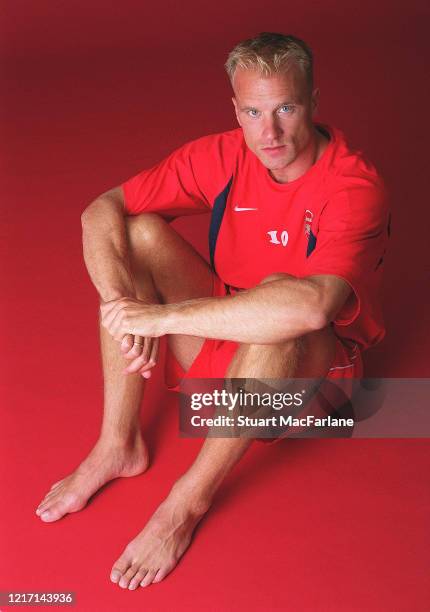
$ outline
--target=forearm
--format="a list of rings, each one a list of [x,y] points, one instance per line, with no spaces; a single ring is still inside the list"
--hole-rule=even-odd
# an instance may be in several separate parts
[[[86,209],[82,216],[83,244],[84,259],[91,279],[103,301],[107,301],[126,296],[135,297],[135,290],[130,267],[125,220],[120,204],[109,197],[101,196]]]
[[[232,296],[191,300],[177,304],[168,305],[166,321],[166,333],[192,335],[208,338],[224,339],[244,343],[271,344],[299,337],[324,326],[319,307],[320,296],[318,286],[310,281],[291,277],[266,283]]]

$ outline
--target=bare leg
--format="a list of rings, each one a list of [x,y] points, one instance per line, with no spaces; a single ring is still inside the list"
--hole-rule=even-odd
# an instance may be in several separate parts
[[[191,542],[193,531],[210,506],[215,493],[226,475],[244,454],[251,443],[250,439],[238,438],[234,439],[206,438],[198,456],[190,468],[174,485],[166,500],[161,504],[143,530],[126,548],[114,565],[111,574],[111,580],[123,588],[133,589],[160,581],[170,573]],[[309,335],[299,340],[276,345],[241,345],[232,360],[226,376],[233,378],[279,378],[299,376],[304,377],[318,377],[326,375],[334,356],[334,337],[330,328]]]
[[[120,353],[119,344],[100,326],[101,349],[104,383],[104,411],[101,432],[98,440],[91,452],[73,473],[53,485],[35,512],[46,522],[56,521],[67,513],[81,510],[96,491],[111,479],[122,476],[133,476],[143,472],[148,466],[148,452],[140,431],[139,412],[145,383],[140,374],[124,374],[124,367],[129,364]],[[133,273],[139,297],[154,301],[171,302],[209,296],[212,290],[212,274],[207,264],[186,241],[181,238],[169,225],[156,215],[146,214],[128,219],[128,232]],[[186,369],[202,346],[203,339],[179,336],[169,338],[177,358]]]

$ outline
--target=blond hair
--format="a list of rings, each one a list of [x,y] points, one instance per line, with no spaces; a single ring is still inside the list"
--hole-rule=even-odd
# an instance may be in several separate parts
[[[313,55],[311,49],[303,40],[291,35],[264,32],[259,34],[254,38],[245,40],[236,45],[229,55],[225,67],[231,81],[237,68],[258,70],[262,76],[267,77],[279,72],[287,71],[293,63],[301,69],[311,92],[313,88]]]

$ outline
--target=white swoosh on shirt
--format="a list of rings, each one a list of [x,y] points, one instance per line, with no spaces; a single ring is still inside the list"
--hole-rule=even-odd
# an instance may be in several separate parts
[[[251,208],[235,206],[234,209],[234,211],[238,212],[245,211],[252,211],[259,210],[256,208]]]

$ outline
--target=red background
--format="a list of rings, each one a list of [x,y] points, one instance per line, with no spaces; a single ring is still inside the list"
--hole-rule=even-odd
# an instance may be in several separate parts
[[[79,610],[262,610],[422,610],[429,607],[429,457],[427,440],[291,440],[269,448],[255,445],[227,480],[180,566],[161,584],[127,593],[108,582],[109,570],[127,542],[140,530],[178,475],[188,467],[202,442],[177,438],[177,397],[166,393],[161,383],[161,368],[147,390],[142,419],[154,462],[150,470],[141,477],[114,482],[97,495],[85,511],[48,526],[39,522],[33,511],[51,483],[75,467],[96,439],[101,413],[101,382],[96,328],[97,298],[86,274],[81,254],[80,212],[95,196],[162,158],[175,147],[195,137],[235,127],[229,84],[221,66],[235,42],[264,30],[297,34],[310,43],[316,55],[316,83],[321,89],[320,119],[344,130],[353,145],[363,149],[384,175],[390,191],[393,211],[391,247],[386,262],[385,310],[388,334],[383,343],[366,355],[367,376],[429,377],[429,324],[428,190],[428,4],[414,0],[406,3],[315,1],[216,2],[146,3],[130,0],[110,4],[99,1],[5,1],[0,6],[1,91],[2,299],[1,344],[2,476],[0,590],[71,590],[77,592]],[[184,235],[206,253],[206,216],[175,222]]]

